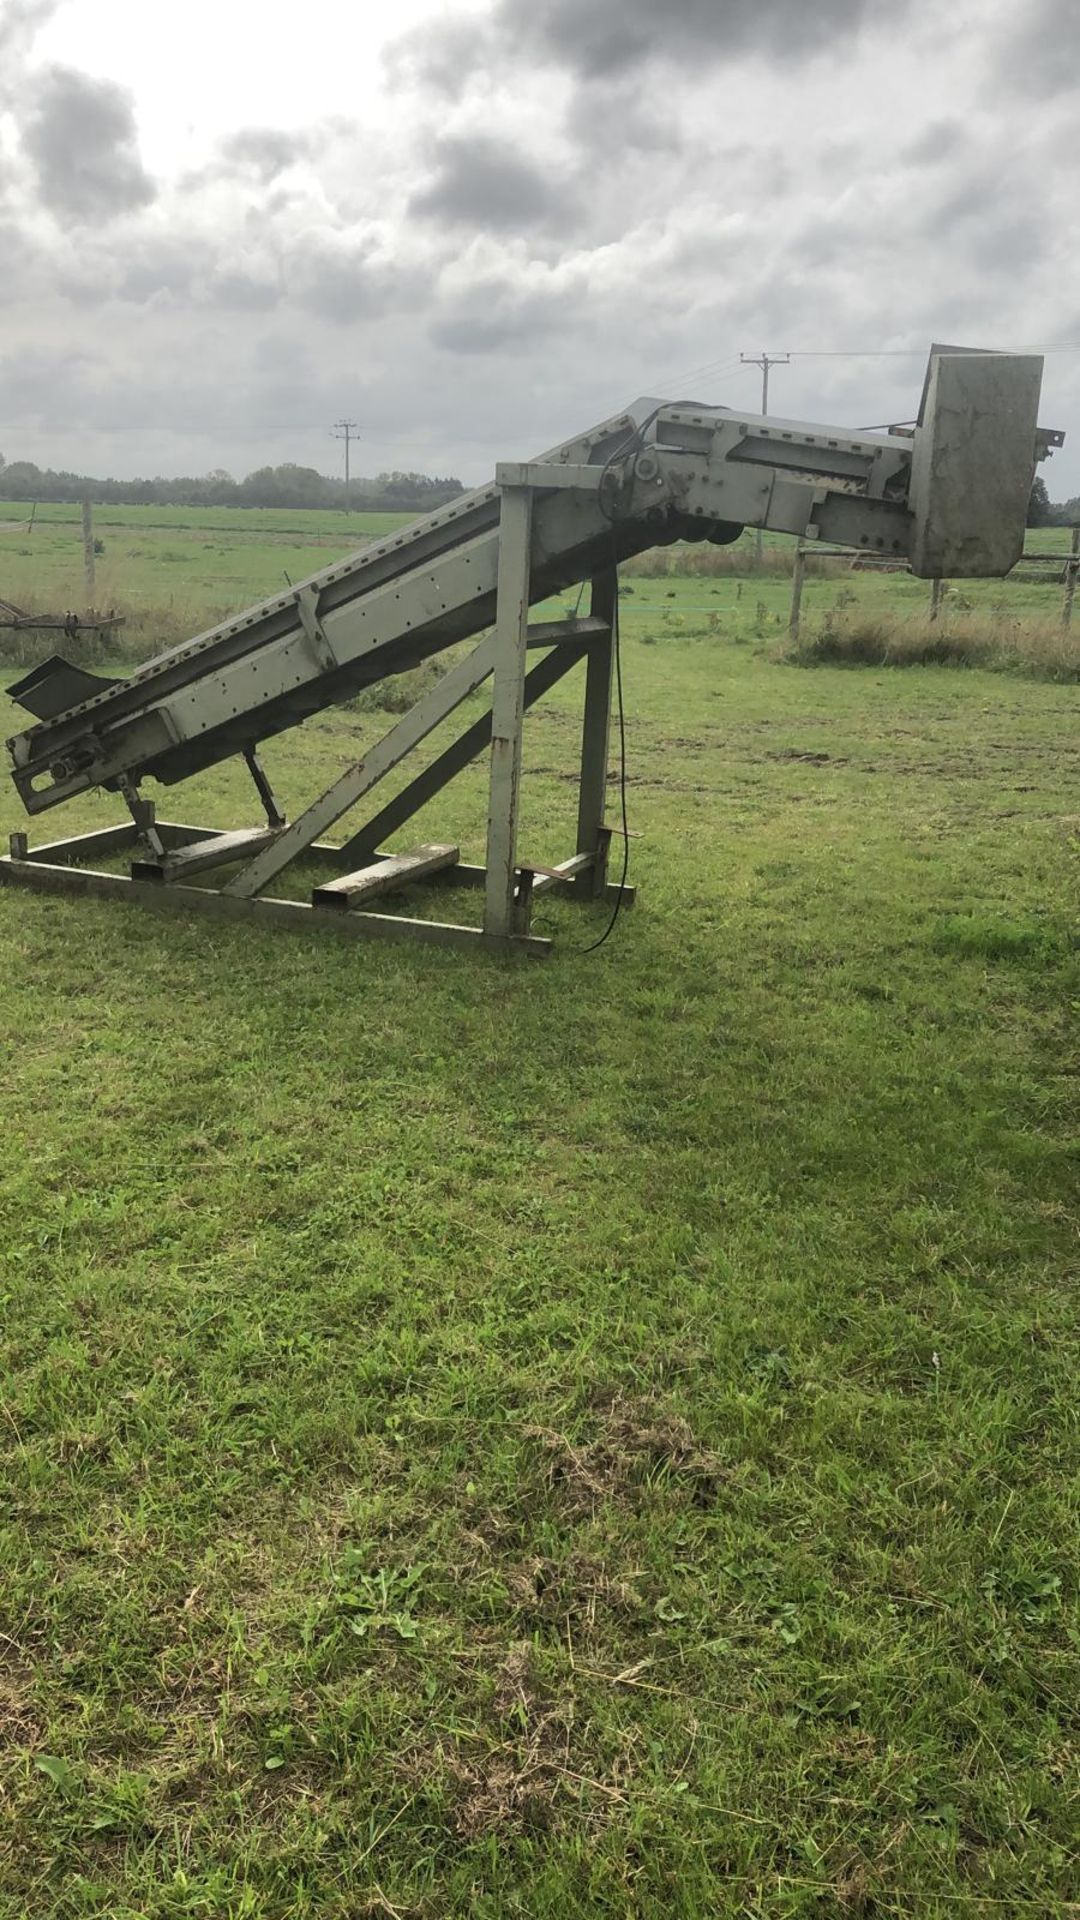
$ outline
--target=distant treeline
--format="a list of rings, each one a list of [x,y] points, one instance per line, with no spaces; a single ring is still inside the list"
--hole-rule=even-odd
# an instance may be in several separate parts
[[[95,504],[316,509],[344,509],[345,501],[344,481],[292,463],[257,469],[239,481],[222,469],[203,476],[124,480],[104,479],[41,468],[29,461],[6,462],[0,455],[0,499],[52,503],[77,502],[88,496]],[[457,477],[434,477],[412,472],[391,472],[349,481],[349,506],[354,511],[427,511],[453,499],[465,490]]]
[[[201,476],[123,480],[105,479],[42,468],[29,461],[7,462],[0,454],[0,500],[52,503],[79,502],[88,496],[95,504],[195,507],[240,507],[344,510],[346,499],[344,481],[294,463],[258,468],[239,481],[222,468]],[[424,512],[449,502],[465,490],[457,476],[434,477],[414,472],[395,471],[350,479],[348,499],[352,511]],[[1029,526],[1072,526],[1080,524],[1080,496],[1059,504],[1050,500],[1045,482],[1037,476],[1032,488],[1028,517]]]
[[[1032,527],[1053,526],[1073,527],[1080,524],[1080,497],[1074,497],[1064,502],[1054,502],[1050,500],[1046,484],[1041,477],[1036,477],[1032,489],[1029,506],[1028,525]]]

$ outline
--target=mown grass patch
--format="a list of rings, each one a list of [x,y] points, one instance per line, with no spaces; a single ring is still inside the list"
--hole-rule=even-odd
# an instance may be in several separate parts
[[[639,591],[624,629],[633,868],[641,899],[598,955],[580,956],[604,912],[544,901],[560,949],[549,964],[512,967],[422,949],[358,948],[0,891],[6,1149],[0,1185],[0,1722],[3,1728],[0,1912],[61,1917],[531,1917],[1064,1915],[1078,1888],[1075,1807],[1080,1788],[1076,1248],[1075,696],[1070,688],[980,672],[781,674],[751,647],[641,633],[669,604]],[[567,683],[529,718],[523,850],[551,862],[571,845],[578,687]],[[326,713],[265,751],[293,811],[383,730],[379,713]],[[180,817],[237,825],[254,812],[244,775],[222,768],[161,803]],[[487,795],[477,767],[415,825],[480,853]],[[101,796],[63,810],[72,831],[116,816]]]

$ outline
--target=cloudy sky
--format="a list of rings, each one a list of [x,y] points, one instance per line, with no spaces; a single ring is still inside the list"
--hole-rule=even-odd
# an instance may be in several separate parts
[[[798,354],[773,376],[773,411],[854,427],[912,415],[929,338],[988,346],[1072,347],[1048,357],[1042,420],[1071,430],[1072,446],[1044,471],[1054,497],[1080,492],[1080,270],[1075,242],[1080,161],[1080,0],[787,0],[318,0],[274,8],[253,0],[190,0],[171,8],[136,0],[0,0],[0,452],[46,464],[125,475],[249,468],[287,458],[333,470],[329,425],[344,413],[360,422],[359,468],[414,467],[482,480],[496,456],[526,455],[645,393],[755,407],[760,376],[738,364],[741,351]]]

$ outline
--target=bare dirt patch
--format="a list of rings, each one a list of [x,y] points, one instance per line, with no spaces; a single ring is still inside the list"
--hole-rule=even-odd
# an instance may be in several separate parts
[[[602,1411],[599,1434],[593,1440],[574,1445],[560,1433],[542,1426],[528,1426],[526,1436],[538,1446],[548,1488],[556,1492],[571,1512],[591,1513],[607,1501],[635,1502],[649,1486],[664,1480],[687,1492],[695,1506],[712,1505],[726,1470],[717,1455],[699,1445],[686,1421],[669,1411],[641,1402],[613,1401]]]

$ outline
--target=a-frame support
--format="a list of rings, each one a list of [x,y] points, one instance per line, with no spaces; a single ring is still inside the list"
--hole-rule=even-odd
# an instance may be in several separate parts
[[[229,882],[224,890],[232,898],[251,898],[260,893],[285,868],[295,861],[489,677],[496,653],[494,635],[481,642],[466,659],[450,670],[430,692],[421,698],[364,758],[348,770],[290,826],[284,829]]]
[[[343,845],[342,855],[356,864],[373,854],[458,774],[490,745],[492,734],[492,715],[489,710],[474,722],[432,762],[422,770]],[[526,712],[587,654],[586,642],[569,640],[553,649],[525,674],[523,706]]]

